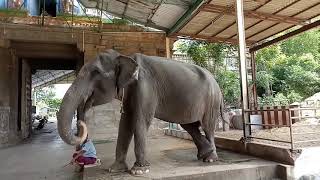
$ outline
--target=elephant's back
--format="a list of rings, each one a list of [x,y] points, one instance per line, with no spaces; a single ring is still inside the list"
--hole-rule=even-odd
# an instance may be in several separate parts
[[[187,63],[173,60],[161,57],[153,56],[148,56],[140,54],[140,58],[134,58],[140,60],[139,64],[143,66],[147,66],[146,69],[152,69],[152,73],[155,73],[161,76],[167,76],[163,78],[169,79],[173,77],[176,81],[178,79],[176,78],[181,78],[182,82],[183,80],[194,81],[209,81],[215,78],[213,76],[210,72],[203,68],[194,64]]]
[[[183,63],[162,58],[149,56],[143,56],[138,62],[142,67],[148,71],[146,79],[150,80],[150,84],[154,84],[157,92],[158,102],[158,106],[156,116],[161,119],[184,124],[199,120],[203,117],[206,106],[206,102],[212,95],[216,82],[210,72],[198,66],[191,64]]]

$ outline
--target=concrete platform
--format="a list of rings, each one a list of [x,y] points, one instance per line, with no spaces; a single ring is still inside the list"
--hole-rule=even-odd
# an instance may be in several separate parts
[[[114,141],[96,142],[96,146],[98,155],[102,162],[101,166],[89,168],[85,170],[83,179],[88,180],[111,180],[160,179],[166,179],[170,180],[181,179],[199,179],[203,180],[210,179],[217,179],[221,180],[228,179],[243,179],[247,180],[266,179],[286,179],[286,169],[281,166],[277,163],[260,159],[255,157],[239,154],[224,150],[218,150],[218,154],[221,160],[211,164],[206,164],[196,159],[196,149],[193,142],[168,136],[153,136],[148,139],[148,160],[151,164],[151,169],[150,173],[139,177],[131,175],[127,173],[109,173],[105,170],[114,162],[114,155],[116,144]],[[132,144],[131,145],[128,156],[127,162],[130,168],[135,162]]]
[[[21,144],[5,148],[0,148],[0,179],[3,180],[72,180],[78,180],[82,179],[82,174],[76,173],[74,172],[74,168],[70,166],[68,167],[62,167],[71,160],[72,154],[74,150],[74,147],[68,145],[63,142],[57,133],[56,127],[56,123],[49,123],[42,130],[38,131],[34,134],[32,139],[25,142]]]

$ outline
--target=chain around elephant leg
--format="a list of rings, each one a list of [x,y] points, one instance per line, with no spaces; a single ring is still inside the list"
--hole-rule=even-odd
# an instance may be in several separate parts
[[[140,162],[135,162],[133,167],[131,169],[131,174],[136,175],[140,175],[148,173],[150,170],[150,164],[146,161],[142,163]]]

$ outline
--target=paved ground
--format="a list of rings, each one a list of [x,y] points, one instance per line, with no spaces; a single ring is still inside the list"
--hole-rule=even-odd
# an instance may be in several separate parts
[[[0,166],[0,180],[40,180],[44,179],[48,180],[61,180],[82,179],[82,175],[78,173],[74,173],[73,167],[69,167],[63,168],[64,164],[65,164],[69,161],[73,151],[73,147],[65,144],[60,138],[57,133],[56,128],[56,123],[48,123],[42,131],[37,131],[35,135],[33,135],[32,141],[26,142],[22,144],[2,149],[0,149],[0,157],[1,161]]]
[[[160,135],[153,135],[148,140],[148,159],[152,165],[150,173],[144,176],[138,177],[131,176],[127,173],[109,173],[104,170],[110,166],[114,159],[114,155],[116,144],[114,140],[100,140],[95,142],[99,158],[102,160],[102,165],[97,167],[89,168],[85,170],[84,174],[74,173],[74,166],[62,167],[69,161],[74,147],[65,144],[58,135],[56,129],[56,123],[49,123],[45,128],[33,135],[32,141],[26,142],[16,146],[0,149],[0,157],[1,161],[0,168],[0,180],[15,180],[19,179],[28,180],[37,180],[48,179],[56,180],[87,179],[91,180],[102,179],[120,179],[124,180],[129,179],[199,179],[208,178],[208,175],[217,179],[238,179],[241,175],[246,180],[270,177],[277,177],[276,170],[278,164],[272,162],[249,156],[218,150],[220,158],[218,162],[209,165],[196,160],[196,149],[191,141],[179,139],[172,137]],[[134,161],[132,143],[129,150],[128,163],[131,167]]]
[[[232,179],[244,179],[248,180],[255,179],[274,179],[279,175],[274,173],[276,173],[277,163],[264,160],[250,156],[233,153],[228,151],[218,150],[218,154],[221,160],[212,164],[205,164],[196,159],[196,151],[195,147],[191,141],[176,138],[167,136],[162,136],[153,136],[148,139],[148,160],[151,164],[151,172],[146,175],[138,177],[132,176],[127,173],[109,173],[105,170],[111,165],[114,160],[115,144],[113,141],[97,142],[96,145],[98,155],[102,162],[101,166],[86,169],[84,175],[84,179],[89,180],[114,180],[149,179]],[[131,143],[127,162],[130,167],[134,164],[134,157],[133,148]]]

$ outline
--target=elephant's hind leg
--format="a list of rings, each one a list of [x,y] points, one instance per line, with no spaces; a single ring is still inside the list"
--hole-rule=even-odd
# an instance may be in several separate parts
[[[214,130],[212,130],[212,129],[205,126],[202,127],[206,135],[206,138],[209,142],[213,151],[207,156],[203,158],[203,161],[206,162],[210,162],[210,163],[218,160],[218,157],[216,152],[216,148],[214,140]]]
[[[181,124],[181,127],[187,131],[191,136],[198,150],[198,152],[197,156],[199,160],[202,159],[204,159],[211,155],[213,151],[211,144],[201,133],[199,129],[200,125],[200,121],[188,124]]]

